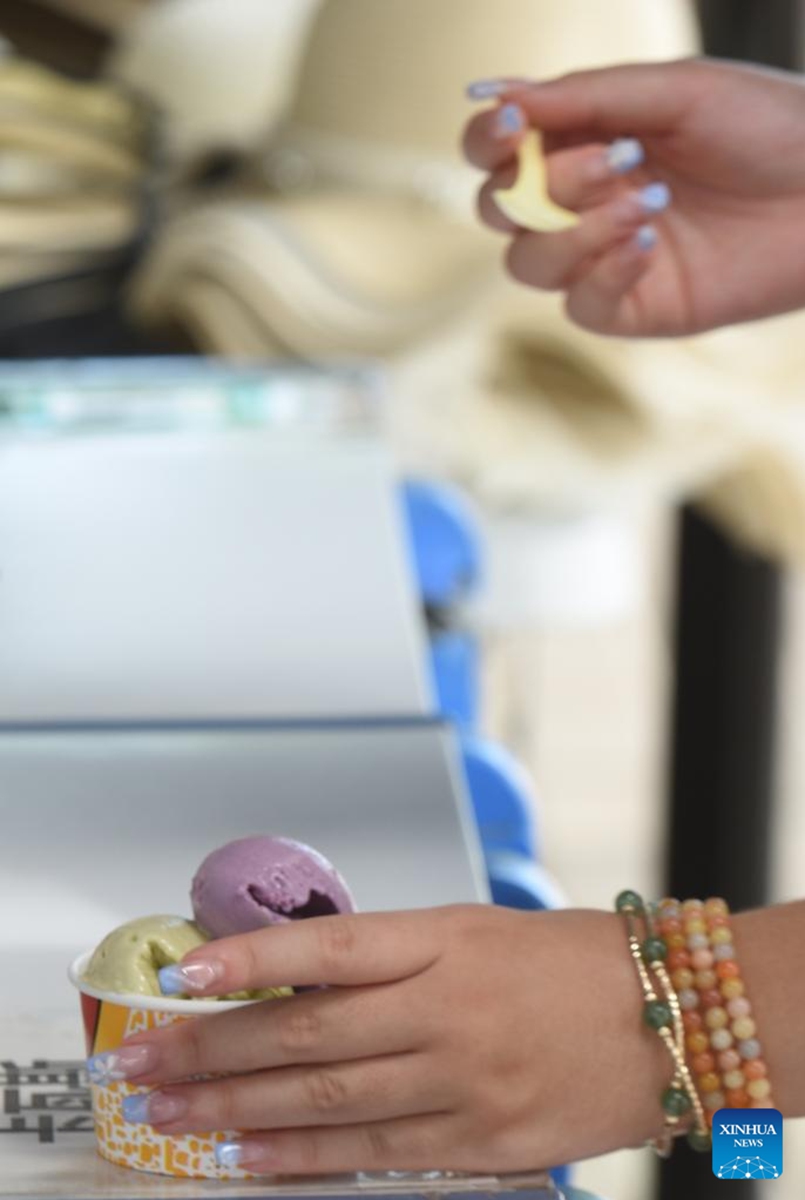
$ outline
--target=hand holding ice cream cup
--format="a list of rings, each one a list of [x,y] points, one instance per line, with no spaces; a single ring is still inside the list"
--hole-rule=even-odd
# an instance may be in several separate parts
[[[167,1133],[155,1128],[159,1114],[147,1113],[152,1089],[137,1082],[137,1059],[147,1075],[146,1048],[137,1044],[136,1035],[267,1001],[293,997],[291,985],[217,996],[192,999],[192,982],[177,976],[177,965],[185,956],[215,938],[322,915],[354,911],[354,902],[343,879],[323,855],[302,844],[285,838],[255,837],[238,840],[215,851],[204,860],[193,881],[192,894],[195,922],[171,914],[136,919],[112,931],[93,952],[83,954],[70,966],[69,977],[80,992],[98,1152],[111,1162],[142,1171],[177,1176],[219,1179],[249,1178],[248,1172],[227,1161],[221,1150],[241,1136],[234,1130]]]

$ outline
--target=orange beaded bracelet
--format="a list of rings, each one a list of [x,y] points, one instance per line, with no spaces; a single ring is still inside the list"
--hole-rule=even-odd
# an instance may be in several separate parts
[[[710,1124],[718,1108],[774,1107],[768,1073],[751,1008],[737,962],[727,903],[719,897],[705,901],[664,899],[656,907],[657,930],[668,946],[667,966],[680,1003],[691,1070]]]

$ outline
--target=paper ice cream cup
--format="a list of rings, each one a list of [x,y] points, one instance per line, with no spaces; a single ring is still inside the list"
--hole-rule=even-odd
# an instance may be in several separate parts
[[[222,1168],[215,1161],[215,1150],[218,1143],[240,1139],[243,1135],[236,1131],[175,1135],[160,1134],[149,1125],[127,1123],[122,1116],[122,1100],[128,1096],[147,1094],[150,1089],[125,1080],[104,1085],[91,1084],[92,1106],[98,1153],[115,1164],[146,1172],[173,1176],[227,1180],[251,1178],[250,1173],[234,1168]],[[90,951],[76,959],[69,968],[69,978],[80,993],[87,1056],[116,1050],[126,1038],[148,1030],[247,1005],[256,1001],[183,1000],[152,996],[127,995],[105,992],[93,987],[83,979],[83,972],[91,956]]]

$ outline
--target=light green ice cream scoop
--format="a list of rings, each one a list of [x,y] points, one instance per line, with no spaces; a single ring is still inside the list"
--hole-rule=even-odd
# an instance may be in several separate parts
[[[163,967],[175,964],[192,950],[206,943],[208,939],[195,924],[181,917],[169,915],[154,915],[133,920],[118,927],[105,937],[95,950],[84,972],[84,978],[91,986],[99,990],[120,993],[158,996],[162,995],[158,979],[158,971]]]
[[[195,923],[175,915],[156,915],[135,919],[118,927],[105,937],[93,953],[83,973],[84,980],[98,991],[139,995],[162,996],[158,975],[160,968],[178,963],[186,954],[210,940]],[[233,993],[216,997],[222,1000],[262,1000],[294,995],[291,987],[276,987],[266,989]],[[192,995],[174,998],[193,999]]]

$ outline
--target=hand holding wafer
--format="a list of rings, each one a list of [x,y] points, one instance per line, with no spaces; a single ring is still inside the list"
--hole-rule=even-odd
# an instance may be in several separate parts
[[[679,336],[804,306],[805,282],[798,265],[805,250],[805,149],[801,135],[805,119],[805,87],[796,77],[728,64],[693,60],[579,72],[549,82],[529,84],[521,80],[486,80],[469,88],[471,99],[500,102],[468,123],[464,148],[470,161],[489,175],[478,196],[482,220],[511,238],[506,264],[516,280],[538,289],[563,291],[570,318],[595,332],[631,336]]]

